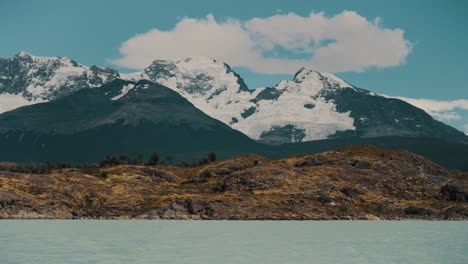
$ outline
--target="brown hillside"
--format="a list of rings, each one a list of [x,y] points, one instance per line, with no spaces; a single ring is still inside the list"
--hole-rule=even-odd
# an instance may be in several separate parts
[[[250,155],[191,168],[164,166],[123,165],[105,168],[82,168],[56,169],[48,174],[29,174],[10,172],[11,163],[0,172],[0,218],[43,218],[168,219],[404,219],[412,218],[425,219],[468,219],[468,173],[447,170],[418,155],[403,151],[388,151],[369,146],[341,148],[337,150],[276,160],[270,160],[254,155]]]

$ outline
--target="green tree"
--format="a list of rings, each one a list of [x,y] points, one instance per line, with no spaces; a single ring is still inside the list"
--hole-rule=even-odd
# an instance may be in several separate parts
[[[172,165],[173,159],[174,161],[174,157],[170,155],[167,155],[165,158],[165,159],[168,163],[168,164]]]
[[[105,167],[119,165],[121,164],[119,160],[114,156],[110,155],[107,155],[103,160],[99,162],[99,166],[101,167]],[[58,163],[55,165],[59,168],[65,168],[69,167],[68,164],[62,163]]]
[[[186,161],[182,161],[180,164],[184,167],[186,168],[191,166],[191,164],[190,163]]]
[[[207,164],[210,162],[207,158],[202,158],[202,159],[198,161],[198,164],[199,166]]]
[[[216,161],[217,157],[215,152],[211,152],[208,154],[208,158],[209,162],[213,162]]]
[[[138,154],[136,160],[136,164],[143,164],[144,160],[144,158],[143,154]]]
[[[126,164],[128,162],[129,158],[127,155],[122,154],[122,155],[119,156],[119,159],[122,164]]]
[[[150,165],[157,165],[159,162],[159,154],[155,152],[154,153],[153,152],[148,160],[147,164]]]

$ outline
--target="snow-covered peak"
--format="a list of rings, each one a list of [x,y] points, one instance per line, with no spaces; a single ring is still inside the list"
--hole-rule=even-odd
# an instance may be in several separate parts
[[[294,81],[298,83],[315,82],[321,81],[321,82],[325,81],[327,82],[332,86],[337,86],[341,88],[351,87],[353,86],[349,84],[343,80],[334,75],[330,73],[325,72],[321,72],[308,68],[303,67],[298,71],[297,71],[294,77]]]
[[[170,64],[175,65],[182,68],[182,67],[187,70],[191,70],[195,72],[199,71],[203,71],[207,69],[218,68],[223,67],[224,63],[216,61],[216,60],[208,57],[200,56],[195,56],[193,57],[184,58],[170,59],[158,59],[154,60],[152,64],[164,64],[168,65]]]
[[[20,58],[25,58],[32,57],[31,54],[30,54],[25,51],[21,51],[15,55],[15,57]]]
[[[43,63],[41,64],[48,63],[73,64],[75,66],[81,66],[86,67],[80,64],[67,57],[63,57],[59,56],[55,57],[37,56],[35,56],[25,51],[20,51],[20,52],[16,54],[13,58],[10,59],[15,60],[26,61],[29,63],[33,63],[38,64]]]
[[[2,98],[7,98],[16,95],[16,98],[22,98],[25,100],[18,100],[17,107],[36,102],[48,101],[69,94],[80,89],[100,86],[114,79],[119,77],[119,73],[109,68],[101,68],[96,66],[88,67],[80,64],[67,57],[41,57],[32,55],[24,51],[22,51],[10,58],[0,58],[0,95],[5,94]],[[0,103],[4,103],[0,97]]]
[[[317,73],[316,71],[312,69],[307,69],[306,67],[302,67],[295,73],[294,77],[295,81],[297,79],[299,80],[304,78],[312,73]]]
[[[193,57],[184,59],[160,59],[156,60],[148,67],[144,71],[141,76],[145,79],[159,83],[175,90],[181,93],[185,93],[194,95],[198,97],[203,97],[221,93],[222,92],[228,90],[235,93],[241,90],[247,90],[247,87],[239,75],[232,71],[228,65],[222,62],[206,57]]]
[[[186,69],[190,69],[194,71],[198,71],[204,69],[211,68],[215,68],[222,67],[223,63],[211,58],[202,56],[196,56],[192,57],[173,59],[157,59],[152,63],[171,63],[179,66],[180,67],[184,66]]]
[[[333,92],[339,89],[347,88],[354,89],[353,86],[332,74],[331,73],[321,72],[303,67],[295,74],[293,80],[284,80],[278,83],[275,87],[277,90],[282,92],[287,91],[298,95],[307,96],[318,96],[322,94]]]

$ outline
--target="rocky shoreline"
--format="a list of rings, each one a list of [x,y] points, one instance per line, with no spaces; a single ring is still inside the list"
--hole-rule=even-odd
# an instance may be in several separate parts
[[[277,160],[268,160],[260,156],[250,155],[195,167],[124,165],[101,168],[74,168],[56,169],[45,174],[21,173],[0,169],[0,219],[168,219],[191,220],[395,220],[416,219],[439,220],[468,220],[468,173],[448,170],[420,156],[404,151],[388,151],[369,146],[359,146]]]

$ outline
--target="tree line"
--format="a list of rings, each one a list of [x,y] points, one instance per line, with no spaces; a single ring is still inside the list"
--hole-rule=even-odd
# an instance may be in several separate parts
[[[175,158],[171,155],[167,155],[162,158],[157,152],[154,152],[145,160],[144,155],[140,154],[132,158],[127,155],[107,155],[102,160],[95,164],[75,165],[70,163],[62,162],[53,163],[51,162],[46,162],[42,164],[18,164],[0,163],[0,171],[7,171],[20,173],[41,174],[49,174],[53,169],[76,168],[82,168],[86,170],[91,170],[95,168],[101,168],[120,165],[143,165],[147,166],[168,165],[186,167],[194,167],[204,165],[213,162],[217,160],[217,156],[215,152],[211,152],[205,157],[203,157],[197,161],[188,162],[186,161],[175,162]]]
[[[211,152],[205,157],[193,162],[181,161],[177,164],[174,162],[175,158],[171,155],[167,155],[162,158],[157,152],[153,152],[146,161],[143,155],[139,155],[135,158],[130,158],[126,155],[115,156],[113,155],[109,155],[99,162],[99,167],[106,167],[120,165],[146,165],[150,166],[161,165],[173,165],[186,167],[190,167],[204,165],[213,162],[217,160],[217,156],[215,152]]]

